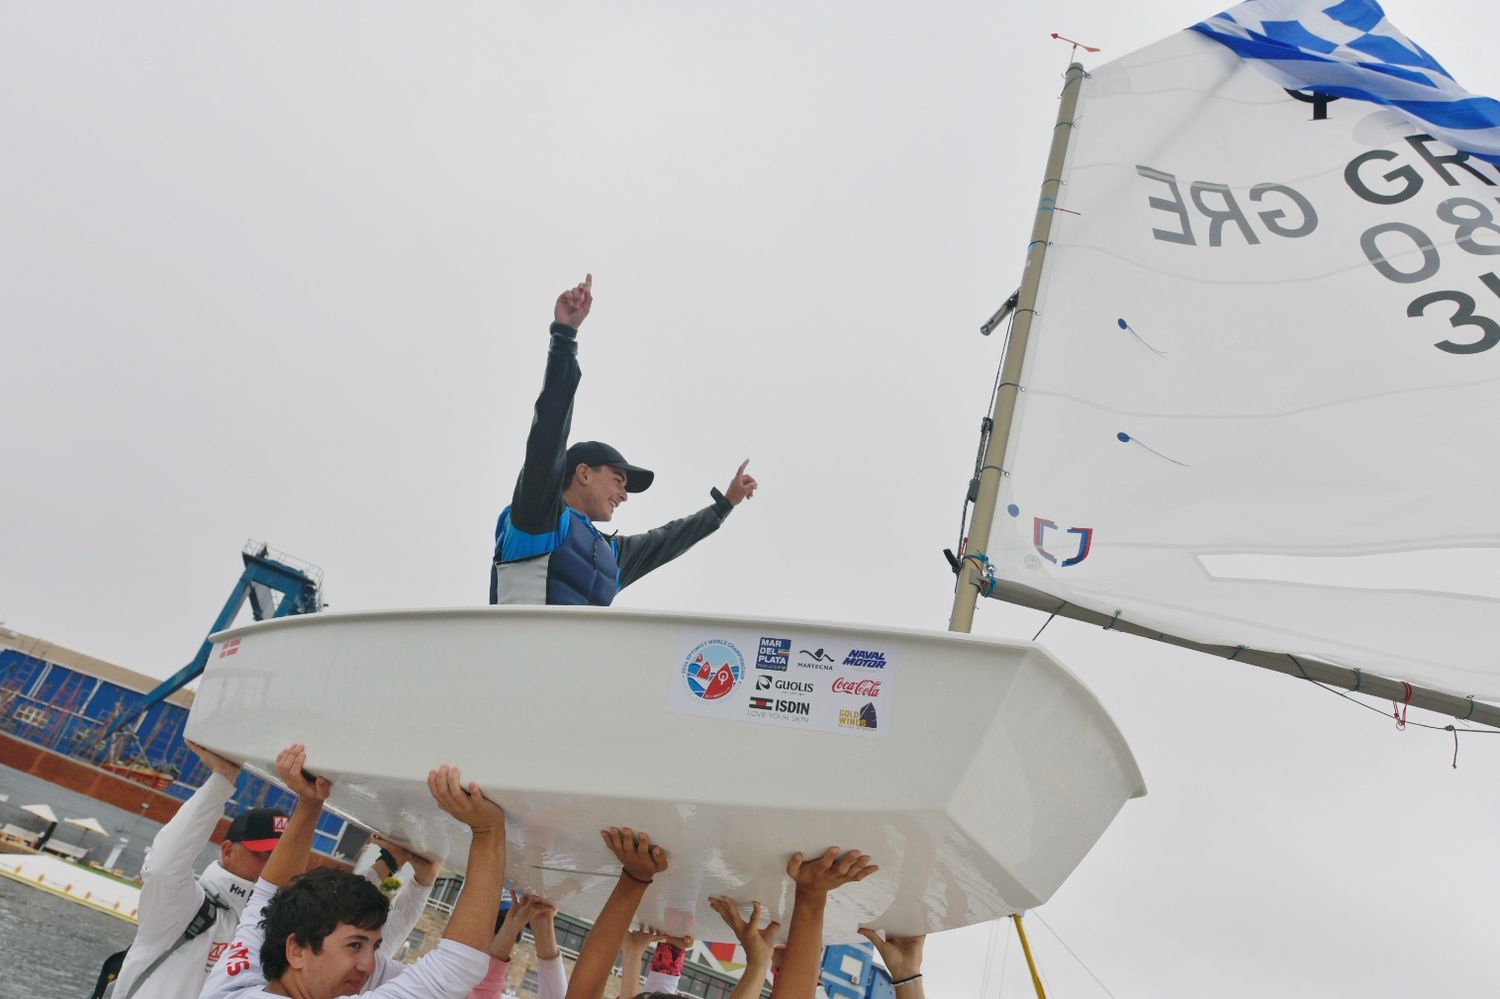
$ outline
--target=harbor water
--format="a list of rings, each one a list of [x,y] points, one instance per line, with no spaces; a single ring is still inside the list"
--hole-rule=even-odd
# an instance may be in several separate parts
[[[136,925],[8,879],[0,878],[0,999],[82,999],[92,992],[102,960],[107,956],[130,945]]]

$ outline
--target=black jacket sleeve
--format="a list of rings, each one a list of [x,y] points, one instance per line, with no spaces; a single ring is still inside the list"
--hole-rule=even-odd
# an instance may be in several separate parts
[[[581,374],[577,359],[576,328],[553,322],[542,390],[536,402],[522,471],[518,479],[511,505],[511,521],[518,528],[529,533],[543,533],[554,528],[561,514],[566,442],[570,429],[574,398]]]
[[[711,491],[713,503],[693,514],[673,521],[642,534],[619,537],[620,586],[624,588],[651,571],[675,559],[701,540],[716,531],[733,508],[720,491],[716,488]]]

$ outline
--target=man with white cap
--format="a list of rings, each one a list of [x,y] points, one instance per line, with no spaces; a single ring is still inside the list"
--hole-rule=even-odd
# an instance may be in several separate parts
[[[576,360],[578,328],[592,306],[592,275],[559,297],[555,306],[544,384],[536,404],[523,467],[510,505],[501,513],[497,524],[491,576],[491,604],[538,604],[609,605],[620,589],[677,557],[717,529],[736,505],[752,496],[758,484],[742,463],[725,491],[711,490],[713,503],[695,513],[642,534],[606,536],[594,525],[610,521],[616,508],[630,496],[649,488],[655,473],[629,463],[616,448],[599,441],[578,442],[564,449],[570,429],[574,397],[582,373]]]

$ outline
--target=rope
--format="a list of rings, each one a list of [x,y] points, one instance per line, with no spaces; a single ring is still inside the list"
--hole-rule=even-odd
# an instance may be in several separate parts
[[[1103,630],[1112,630],[1115,626],[1119,619],[1121,611],[1117,610],[1106,625],[1103,626]]]
[[[1042,626],[1038,630],[1034,635],[1032,641],[1035,642],[1040,636],[1045,629],[1052,621],[1067,605],[1067,601],[1063,601],[1058,606],[1049,616]]]
[[[1054,928],[1047,923],[1036,910],[1032,910],[1027,914],[1035,917],[1057,940],[1069,954],[1090,976],[1111,999],[1117,999],[1114,995],[1102,981],[1077,955],[1061,937]]]
[[[1397,731],[1404,731],[1406,727],[1406,717],[1414,692],[1412,685],[1403,679],[1402,683],[1404,690],[1404,702],[1398,706],[1396,701],[1392,701],[1393,709],[1393,716],[1396,722]]]
[[[986,584],[981,594],[987,598],[992,595],[997,583],[993,567],[984,553],[966,553],[963,560],[975,562]]]
[[[999,391],[1008,385],[1012,385],[1019,391],[1023,390],[1019,384],[1002,382],[1005,357],[1008,351],[1016,314],[1013,310],[1006,328],[1005,345],[998,363],[989,403],[981,422],[981,428],[975,462],[975,470],[972,482],[975,489],[984,470],[992,466],[1003,476],[1005,471],[997,466],[985,465],[984,459],[993,429],[992,416]],[[956,550],[961,558],[965,556],[967,544],[967,519],[972,499],[966,494],[961,510],[960,527]]]

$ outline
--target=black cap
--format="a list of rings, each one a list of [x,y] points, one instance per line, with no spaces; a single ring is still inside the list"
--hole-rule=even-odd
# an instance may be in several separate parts
[[[288,818],[285,812],[270,808],[254,808],[241,813],[233,819],[225,836],[225,841],[242,843],[246,848],[258,852],[265,852],[273,849],[285,830]]]
[[[628,463],[618,450],[607,444],[596,441],[576,442],[568,448],[565,457],[565,478],[570,481],[572,472],[580,464],[591,466],[605,465],[620,469],[626,473],[627,479],[626,490],[630,493],[644,492],[654,481],[654,472]]]

